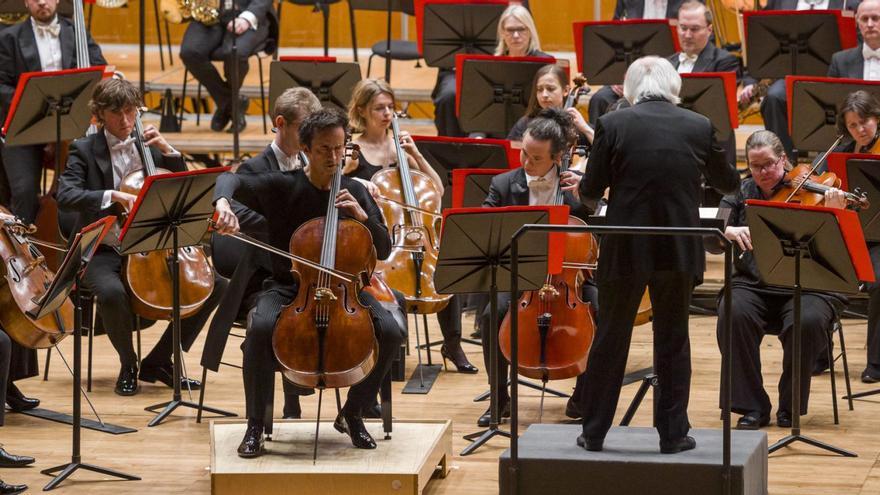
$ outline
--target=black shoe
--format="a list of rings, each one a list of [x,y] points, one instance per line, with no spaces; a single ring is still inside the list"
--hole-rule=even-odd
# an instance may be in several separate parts
[[[122,396],[134,396],[138,391],[138,371],[136,366],[122,366],[115,387],[115,393]]]
[[[264,427],[260,425],[247,426],[245,434],[237,450],[238,455],[243,458],[253,458],[261,456],[265,453],[263,435]]]
[[[33,457],[25,456],[21,456],[10,454],[1,447],[0,448],[0,467],[5,468],[26,466],[34,463],[35,459]]]
[[[283,411],[283,419],[301,419],[302,413],[300,404],[298,396],[288,398],[286,395]]]
[[[229,107],[224,105],[218,105],[212,117],[210,126],[213,131],[218,132],[222,132],[230,122],[231,116]]]
[[[238,110],[238,114],[232,121],[232,125],[226,132],[233,133],[235,128],[237,127],[239,133],[243,132],[247,126],[247,122],[246,117],[249,104],[249,98],[245,96],[240,96],[240,101]]]
[[[604,439],[590,439],[584,438],[583,434],[577,437],[577,445],[582,448],[588,451],[598,452],[603,450]]]
[[[343,412],[338,415],[334,423],[334,428],[341,433],[347,434],[351,439],[353,446],[360,449],[375,449],[377,446],[374,440],[367,430],[361,417],[348,413],[343,408]]]
[[[164,384],[170,388],[173,388],[173,368],[170,364],[165,366],[155,367],[144,366],[139,375],[140,380],[150,383],[154,383],[158,381]],[[201,387],[201,382],[181,375],[180,382],[181,390],[199,390]]]
[[[792,425],[792,421],[791,414],[787,411],[779,411],[777,414],[777,421],[776,423],[778,427],[786,428],[790,428]]]
[[[491,406],[482,414],[478,420],[477,425],[480,427],[489,427],[491,420]],[[509,418],[511,414],[510,405],[510,400],[502,401],[502,402],[499,408],[501,418]]]
[[[11,485],[4,482],[0,480],[0,495],[16,495],[24,492],[28,488],[27,485]]]
[[[7,388],[7,392],[5,400],[6,402],[12,410],[18,412],[33,409],[39,406],[40,400],[38,399],[26,397],[15,385],[10,383]]]
[[[751,412],[741,417],[737,422],[736,429],[741,430],[757,430],[768,425],[770,420],[769,415],[763,415],[759,412]]]
[[[670,442],[660,442],[660,452],[666,454],[672,454],[694,449],[696,447],[696,443],[694,437],[686,436]]]
[[[871,384],[880,382],[880,374],[870,368],[866,368],[861,375],[861,380],[863,383],[867,383]]]
[[[580,419],[582,416],[581,412],[580,412],[578,404],[570,397],[567,402],[565,410],[565,414],[568,418],[575,419]]]
[[[455,344],[450,344],[448,348],[446,343],[441,346],[440,352],[444,362],[444,367],[448,372],[447,360],[452,361],[458,373],[475,374],[480,370],[470,363],[465,354],[461,348],[460,343]]]
[[[375,403],[371,406],[366,408],[362,411],[362,417],[370,419],[382,419],[382,409],[379,403]]]

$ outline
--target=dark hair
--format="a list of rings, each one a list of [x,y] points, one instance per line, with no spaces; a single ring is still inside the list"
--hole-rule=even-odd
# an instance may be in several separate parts
[[[141,104],[141,98],[138,89],[131,83],[122,79],[112,78],[108,78],[100,81],[96,86],[89,104],[89,108],[92,114],[100,121],[100,112],[105,111],[111,111],[116,112],[125,110],[131,108],[138,108]]]
[[[313,139],[315,135],[328,129],[341,128],[348,134],[348,120],[344,114],[335,108],[323,108],[308,116],[301,124],[299,130],[299,139],[302,146],[310,148]]]
[[[537,116],[542,109],[538,101],[537,92],[537,85],[540,78],[548,74],[554,76],[563,90],[568,84],[568,76],[565,70],[561,67],[555,64],[549,64],[539,68],[534,77],[531,88],[532,88],[529,102],[525,116],[529,118],[533,118]]]
[[[880,104],[874,96],[866,91],[861,90],[848,94],[837,115],[837,126],[839,133],[849,137],[849,135],[845,119],[846,113],[853,112],[863,119],[873,117],[880,121]]]
[[[571,117],[563,110],[552,108],[548,108],[542,110],[528,125],[524,133],[539,141],[551,141],[551,152],[554,156],[572,145],[577,138],[575,127]]]

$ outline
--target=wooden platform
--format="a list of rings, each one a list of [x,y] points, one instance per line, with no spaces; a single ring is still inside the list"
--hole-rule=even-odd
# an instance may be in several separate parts
[[[421,494],[435,472],[441,478],[446,478],[452,453],[452,426],[449,420],[394,421],[391,439],[385,441],[380,420],[366,422],[368,429],[377,441],[377,450],[362,450],[353,448],[349,438],[333,429],[332,421],[322,421],[318,445],[318,460],[313,464],[312,457],[315,426],[314,420],[276,421],[272,442],[266,442],[267,454],[257,459],[243,459],[237,456],[236,449],[246,429],[245,421],[211,421],[211,490],[213,495],[276,494],[289,494],[293,485],[298,495],[364,495],[389,493],[415,495]]]

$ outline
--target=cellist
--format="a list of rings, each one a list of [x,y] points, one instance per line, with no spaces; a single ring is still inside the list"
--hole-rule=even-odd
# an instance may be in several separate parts
[[[254,216],[234,213],[228,201],[234,196],[246,207],[263,216],[269,244],[287,252],[292,234],[307,221],[324,216],[330,199],[334,201],[342,216],[354,219],[364,224],[371,233],[377,257],[383,260],[391,251],[391,240],[380,210],[364,186],[352,179],[343,176],[339,194],[334,198],[329,197],[329,189],[343,156],[348,122],[344,115],[334,109],[323,109],[310,115],[300,125],[299,140],[307,159],[307,167],[289,172],[273,172],[258,174],[235,174],[218,184],[214,197],[217,214],[217,231],[222,234],[236,233],[241,228],[252,231],[253,225],[238,222]],[[252,312],[243,346],[243,369],[248,421],[246,432],[238,449],[238,455],[247,458],[257,457],[263,454],[264,417],[272,391],[268,387],[277,366],[272,343],[275,326],[283,306],[288,304],[296,297],[298,286],[291,273],[291,264],[288,259],[272,255],[272,276],[267,280]],[[381,380],[389,371],[394,354],[405,337],[392,315],[367,293],[361,292],[358,299],[369,307],[379,346],[378,360],[366,378],[349,389],[348,398],[334,424],[336,429],[349,435],[354,446],[363,449],[375,449],[376,444],[366,428],[362,418],[363,410],[372,405],[379,391]]]

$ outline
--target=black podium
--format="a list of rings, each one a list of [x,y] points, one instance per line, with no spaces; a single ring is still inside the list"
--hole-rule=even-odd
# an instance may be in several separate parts
[[[794,307],[793,314],[792,399],[792,433],[769,447],[771,453],[798,441],[847,457],[857,457],[855,453],[814,439],[801,434],[800,364],[802,355],[801,296],[803,290],[844,293],[857,293],[860,280],[873,281],[874,275],[861,227],[855,212],[831,208],[802,206],[787,203],[747,200],[746,216],[751,233],[754,257],[762,280],[766,285],[793,288]]]
[[[575,22],[573,26],[574,30],[574,42],[578,67],[591,85],[607,85],[622,84],[627,69],[631,63],[642,56],[653,55],[667,57],[679,51],[675,29],[666,19],[655,20],[636,19],[630,20]]]
[[[270,83],[268,108],[274,108],[275,101],[285,90],[295,87],[305,87],[309,89],[316,95],[323,106],[332,105],[346,112],[354,87],[361,79],[360,65],[356,63],[336,62],[336,57],[282,57],[277,61],[273,61],[270,65]]]
[[[428,66],[451,70],[455,65],[455,56],[459,53],[492,55],[497,44],[497,26],[501,15],[508,5],[508,0],[417,0],[414,5],[418,37],[418,48]]]

